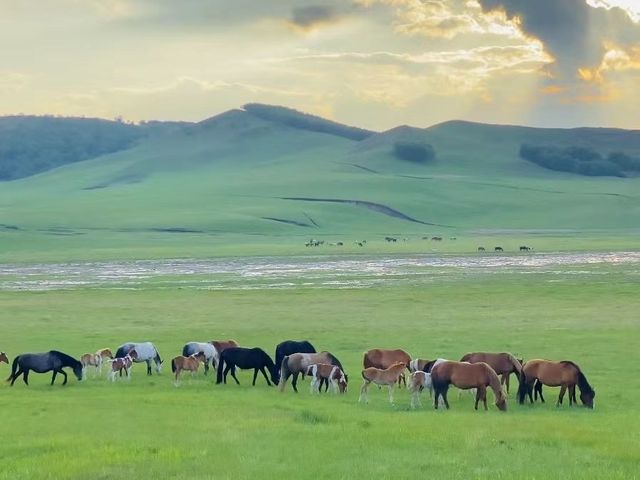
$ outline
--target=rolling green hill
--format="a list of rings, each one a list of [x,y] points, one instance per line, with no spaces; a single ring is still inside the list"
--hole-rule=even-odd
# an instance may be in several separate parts
[[[301,245],[304,239],[380,239],[387,234],[419,238],[423,235],[463,236],[506,234],[634,235],[640,228],[640,178],[590,177],[548,170],[518,157],[521,144],[588,147],[605,155],[614,150],[640,156],[640,132],[609,129],[539,129],[452,121],[424,129],[401,127],[378,133],[348,127],[281,108],[270,113],[268,106],[233,110],[198,123],[163,129],[158,133],[140,136],[127,148],[24,178],[0,183],[0,239],[3,259],[41,259],[61,249],[85,253],[97,248],[105,255],[149,256],[161,252],[166,255],[217,254],[232,244],[274,244]],[[399,141],[429,144],[435,151],[435,159],[422,165],[395,157],[394,144]]]

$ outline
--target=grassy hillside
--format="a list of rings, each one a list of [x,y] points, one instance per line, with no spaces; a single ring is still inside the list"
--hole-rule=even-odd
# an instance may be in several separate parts
[[[41,256],[43,251],[109,249],[117,256],[133,248],[142,257],[146,249],[158,248],[167,254],[189,255],[190,246],[208,256],[231,244],[282,244],[288,248],[312,237],[351,243],[356,239],[381,240],[386,235],[406,236],[417,241],[426,235],[473,237],[480,233],[492,235],[511,231],[525,238],[531,234],[609,235],[629,237],[640,229],[640,178],[587,177],[545,169],[518,157],[521,143],[589,147],[604,154],[621,149],[631,155],[640,155],[640,132],[600,129],[557,130],[450,122],[425,129],[401,127],[355,141],[332,123],[320,127],[290,120],[296,115],[290,111],[283,122],[277,115],[254,114],[244,110],[233,110],[194,125],[144,137],[130,148],[0,185],[0,235],[5,259]],[[393,145],[400,140],[429,144],[435,149],[435,159],[423,165],[396,158]],[[425,249],[421,243],[414,250]]]

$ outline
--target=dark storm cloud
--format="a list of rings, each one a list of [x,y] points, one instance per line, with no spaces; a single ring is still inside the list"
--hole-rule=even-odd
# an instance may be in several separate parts
[[[633,22],[623,10],[616,8],[609,10],[591,7],[583,0],[478,0],[485,11],[500,9],[504,10],[510,18],[519,17],[523,31],[543,42],[547,51],[556,58],[555,70],[558,75],[565,78],[574,78],[579,67],[596,67],[601,61],[605,52],[605,42],[609,41],[625,47],[640,42],[640,25]]]
[[[308,29],[320,24],[330,23],[337,20],[340,16],[338,12],[334,7],[327,5],[309,5],[311,6],[293,7],[290,22],[294,25],[304,29]]]

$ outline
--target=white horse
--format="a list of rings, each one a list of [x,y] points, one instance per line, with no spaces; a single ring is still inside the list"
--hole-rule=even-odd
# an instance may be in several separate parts
[[[115,357],[118,358],[124,358],[131,350],[135,349],[138,355],[134,360],[135,363],[146,362],[147,366],[147,375],[152,375],[151,361],[155,363],[157,373],[161,373],[162,360],[157,349],[153,343],[149,342],[136,343],[130,342],[118,347]]]
[[[204,366],[204,373],[207,374],[211,364],[215,368],[217,368],[219,358],[219,354],[215,347],[210,342],[189,342],[183,346],[182,355],[188,357],[201,352],[205,355]]]

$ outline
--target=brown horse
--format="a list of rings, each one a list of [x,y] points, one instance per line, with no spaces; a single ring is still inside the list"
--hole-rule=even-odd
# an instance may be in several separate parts
[[[135,349],[132,349],[123,357],[116,358],[111,361],[111,370],[109,371],[108,378],[113,382],[116,378],[116,373],[122,373],[122,369],[126,374],[129,380],[131,376],[131,368],[134,361],[138,358],[138,354]]]
[[[360,402],[364,399],[365,403],[368,403],[368,389],[371,383],[374,383],[380,386],[386,385],[388,387],[390,404],[394,404],[393,395],[393,390],[395,386],[407,365],[405,362],[400,361],[383,370],[375,367],[369,367],[362,370],[362,375],[364,382],[361,388],[360,394],[358,402]]]
[[[313,364],[306,368],[306,374],[312,376],[311,389],[311,393],[320,393],[320,388],[322,380],[326,380],[331,386],[334,393],[344,394],[346,391],[348,383],[347,382],[346,377],[340,367],[329,364]]]
[[[557,403],[557,407],[562,404],[565,392],[569,389],[569,404],[577,403],[575,391],[576,384],[580,390],[580,398],[585,407],[594,408],[594,402],[595,392],[588,382],[585,376],[578,365],[570,361],[563,361],[557,362],[537,359],[526,362],[522,371],[522,376],[518,393],[518,399],[520,404],[524,403],[527,393],[532,404],[533,400],[532,392],[534,384],[539,385],[539,393],[543,402],[542,393],[542,384],[553,387],[561,386],[561,388]]]
[[[338,359],[329,352],[325,351],[317,353],[295,353],[284,357],[280,367],[280,377],[278,387],[282,393],[285,389],[289,377],[292,377],[292,387],[297,394],[297,380],[299,375],[305,373],[310,365],[317,364],[328,364],[338,366],[344,372],[342,365]],[[348,381],[346,373],[344,378]]]
[[[8,358],[5,352],[0,352],[0,363],[4,362],[5,363],[9,364]]]
[[[206,361],[206,357],[204,352],[200,351],[189,356],[177,356],[172,359],[171,364],[172,372],[175,373],[175,385],[177,386],[179,382],[179,376],[182,371],[189,371],[193,375],[197,373],[200,363]]]
[[[509,380],[511,373],[515,373],[519,381],[522,369],[522,361],[511,354],[506,352],[500,353],[475,352],[473,353],[468,353],[461,358],[460,362],[477,363],[482,362],[486,363],[499,375],[501,375],[501,384],[505,385],[507,394],[509,393]]]
[[[447,398],[447,392],[450,384],[464,390],[476,388],[476,398],[474,407],[477,411],[479,402],[481,399],[487,411],[486,392],[487,387],[490,387],[494,392],[496,400],[495,404],[497,408],[503,411],[507,410],[507,402],[505,394],[502,390],[499,378],[493,369],[487,364],[483,362],[473,364],[464,362],[445,361],[433,367],[431,371],[431,378],[435,392],[434,407],[438,409],[438,399],[440,395],[443,398],[446,408],[449,409],[449,404]]]
[[[388,349],[372,349],[364,353],[363,366],[365,368],[374,367],[383,370],[398,362],[403,362],[408,370],[411,360],[411,356],[406,351],[399,349],[392,350]],[[403,373],[398,380],[398,385],[400,386],[402,381],[406,388],[406,379]]]
[[[217,367],[221,353],[228,348],[238,347],[240,345],[234,340],[231,339],[227,340],[213,340],[209,342],[214,347],[216,352],[213,358],[213,366],[217,371]]]

